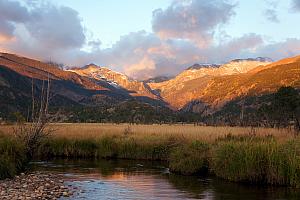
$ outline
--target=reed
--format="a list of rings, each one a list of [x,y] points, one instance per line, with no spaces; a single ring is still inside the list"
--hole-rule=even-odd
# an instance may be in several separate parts
[[[210,163],[211,170],[218,176],[231,181],[253,183],[273,185],[288,185],[298,187],[300,187],[300,138],[295,138],[285,143],[280,143],[277,141],[272,136],[260,138],[253,136],[246,137],[236,137],[226,138],[223,140],[219,140],[216,144],[212,146],[211,155],[212,155]]]
[[[208,159],[209,161],[209,150],[210,148],[208,144],[200,141],[195,141],[189,144],[183,144],[180,146],[173,149],[170,154],[169,161],[169,167],[171,171],[177,173],[185,175],[199,174],[199,173],[203,174],[208,172],[209,166]]]
[[[23,170],[27,162],[26,161],[25,148],[23,144],[17,141],[10,137],[5,136],[0,133],[0,179],[8,178],[12,177]]]
[[[103,158],[110,159],[131,159],[160,160],[167,161],[171,172],[187,175],[202,173],[210,173],[230,181],[253,183],[257,184],[286,185],[296,187],[300,187],[300,137],[295,137],[295,135],[287,130],[269,129],[260,128],[256,129],[249,128],[215,127],[201,127],[190,125],[136,125],[130,126],[126,124],[117,125],[109,124],[51,124],[57,130],[53,136],[44,141],[38,150],[36,156],[39,158],[72,158],[99,159]],[[16,141],[6,139],[5,143],[15,146]],[[9,131],[10,127],[4,127],[8,130],[5,138],[9,137]],[[8,147],[0,151],[11,152]],[[11,160],[10,158],[9,163],[16,163]],[[6,158],[1,161],[8,162]],[[10,166],[7,164],[2,164],[2,166]],[[15,155],[13,152],[8,155]]]
[[[86,158],[90,159],[109,158],[134,159],[149,160],[167,160],[171,149],[177,146],[182,143],[183,138],[167,137],[158,137],[154,136],[142,138],[137,138],[129,136],[105,136],[96,139],[88,138],[85,139],[81,138],[70,138],[72,139],[58,137],[50,138],[44,143],[40,147],[38,151],[38,157],[44,157],[51,158],[55,157],[68,158]]]

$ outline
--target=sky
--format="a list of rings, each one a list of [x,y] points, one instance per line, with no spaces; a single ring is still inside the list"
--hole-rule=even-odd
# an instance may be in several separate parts
[[[108,67],[126,74],[134,78],[143,79],[163,75],[174,75],[195,63],[224,63],[236,58],[261,57],[269,57],[276,60],[300,54],[300,30],[298,26],[300,19],[300,0],[168,0],[48,0],[0,0],[0,51],[14,53],[46,61],[58,62],[68,66],[80,67],[90,63]]]

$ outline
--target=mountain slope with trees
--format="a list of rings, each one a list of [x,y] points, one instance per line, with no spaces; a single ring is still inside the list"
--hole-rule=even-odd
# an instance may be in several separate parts
[[[295,94],[299,93],[300,85],[300,57],[288,58],[271,64],[269,59],[258,59],[235,60],[225,65],[194,65],[175,77],[162,82],[158,81],[141,82],[109,69],[96,66],[89,65],[82,69],[63,70],[61,66],[54,63],[47,63],[6,53],[0,53],[0,118],[7,120],[14,120],[16,112],[27,118],[31,115],[29,109],[31,105],[32,94],[38,98],[45,83],[50,82],[51,95],[50,110],[61,113],[61,120],[71,122],[111,122],[150,123],[199,122],[209,124],[238,125],[245,125],[250,124],[263,125],[264,120],[270,126],[286,126],[292,122],[297,125],[298,113],[290,114],[291,108],[283,106],[288,116],[286,121],[281,125],[274,121],[276,117],[267,113],[275,113],[274,108],[267,105],[279,105],[273,102],[277,90],[281,94],[290,94],[282,92],[280,88],[292,88],[288,91],[294,94],[293,98],[298,98]]]

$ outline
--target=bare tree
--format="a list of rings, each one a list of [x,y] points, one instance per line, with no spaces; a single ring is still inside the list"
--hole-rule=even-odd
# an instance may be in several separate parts
[[[47,126],[52,121],[53,117],[48,113],[50,93],[50,79],[48,75],[47,86],[45,86],[45,80],[42,83],[41,93],[38,100],[36,99],[34,87],[34,81],[32,78],[32,91],[31,120],[27,121],[27,124],[23,121],[18,121],[14,130],[14,135],[23,142],[25,146],[28,159],[32,159],[36,150],[38,149],[44,139],[48,138],[54,130]]]
[[[244,126],[244,118],[245,104],[245,99],[243,99],[241,103],[243,105],[241,105],[240,120],[240,126]]]

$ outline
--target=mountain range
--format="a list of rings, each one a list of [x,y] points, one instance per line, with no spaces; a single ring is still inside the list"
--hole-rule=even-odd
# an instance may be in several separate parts
[[[221,112],[234,102],[238,105],[247,98],[260,97],[274,93],[282,86],[291,86],[300,90],[300,56],[289,58],[274,62],[269,58],[262,57],[243,59],[236,59],[224,64],[196,64],[187,68],[175,77],[169,77],[161,76],[142,81],[135,80],[123,74],[101,66],[90,64],[83,67],[62,69],[54,63],[48,63],[8,53],[0,53],[0,117],[5,119],[9,114],[17,111],[25,114],[29,110],[33,86],[37,96],[41,91],[44,84],[50,80],[52,99],[52,106],[59,109],[66,108],[93,108],[100,107],[110,113],[111,109],[116,110],[116,108],[129,102],[135,102],[134,109],[150,109],[153,114],[162,111],[169,114],[188,113],[196,113],[205,116]]]

